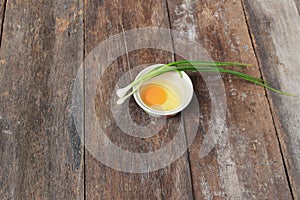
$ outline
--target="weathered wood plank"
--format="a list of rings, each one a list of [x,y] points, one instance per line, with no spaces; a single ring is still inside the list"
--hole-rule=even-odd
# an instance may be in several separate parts
[[[129,132],[120,128],[113,117],[111,107],[115,102],[111,102],[112,94],[120,77],[127,72],[142,64],[153,63],[166,63],[172,60],[173,54],[157,49],[141,49],[133,52],[129,52],[117,59],[110,65],[101,81],[97,80],[93,83],[98,85],[98,91],[95,100],[97,116],[98,121],[108,138],[119,148],[127,150],[129,152],[145,153],[157,150],[167,144],[174,138],[174,134],[177,132],[180,116],[170,119],[159,133],[155,131],[155,126],[158,126],[161,120],[157,121],[148,117],[144,112],[137,108],[136,104],[132,100],[130,103],[130,117],[126,117],[122,112],[117,116],[124,119],[130,118],[140,126],[150,125],[150,129],[145,129],[144,132],[150,134],[153,132],[154,136],[144,139],[127,135]],[[163,169],[157,171],[139,174],[120,172],[113,168],[108,167],[101,163],[100,159],[93,158],[93,153],[87,150],[86,153],[86,163],[85,167],[86,171],[86,199],[193,199],[187,154],[184,155],[171,165]],[[165,2],[156,0],[146,1],[139,0],[119,1],[112,1],[106,0],[102,1],[94,0],[86,1],[86,42],[85,47],[87,56],[101,43],[115,34],[120,33],[124,33],[124,39],[127,42],[116,43],[113,47],[107,48],[107,52],[111,52],[105,57],[111,57],[116,50],[126,48],[133,39],[138,42],[139,38],[128,38],[126,31],[132,29],[153,26],[157,26],[168,28],[169,24],[167,13],[167,8]],[[89,141],[97,141],[102,139],[95,136],[91,136],[92,133],[86,131],[86,148],[90,150]],[[124,161],[112,152],[108,152],[110,157],[115,159],[115,163]],[[91,122],[87,116],[90,112],[86,110],[86,128]],[[86,77],[89,72],[89,66],[86,66]],[[96,148],[100,147],[100,142],[95,144]],[[87,96],[86,100],[95,98]],[[94,129],[91,131],[97,133],[98,129]],[[90,90],[87,82],[86,89]],[[128,163],[134,166],[137,163]],[[133,72],[131,78],[135,77]],[[169,44],[172,45],[171,39]]]
[[[0,3],[0,13],[1,19],[0,17],[2,23],[2,19],[4,14],[5,0],[1,0]]]
[[[73,80],[76,75],[77,69],[83,58],[83,13],[81,1],[49,1],[41,3],[41,1],[27,1],[18,0],[8,1],[6,12],[0,56],[0,172],[0,199],[83,199],[83,146],[75,129],[70,111]]]
[[[252,1],[244,0],[246,12],[254,42],[256,51],[264,77],[270,80],[274,85],[282,90],[299,95],[300,93],[299,85],[300,81],[298,68],[299,70],[300,59],[299,55],[300,51],[299,45],[300,39],[300,16],[295,3],[292,1],[288,1],[289,3],[282,1],[262,1],[258,0]],[[272,93],[268,93],[280,143],[283,151],[284,157],[287,163],[287,169],[291,182],[291,186],[293,190],[295,199],[300,199],[300,136],[299,126],[300,124],[300,104],[299,97],[290,97],[277,95]],[[299,1],[294,1],[298,2],[299,9]]]
[[[196,199],[292,199],[288,184],[277,138],[270,110],[264,89],[233,77],[224,76],[224,80],[227,97],[227,112],[226,127],[219,127],[222,131],[221,138],[211,152],[203,158],[199,158],[199,150],[205,139],[210,123],[217,123],[220,119],[210,122],[211,114],[211,100],[205,85],[198,76],[194,77],[195,87],[199,100],[201,111],[200,121],[202,122],[197,136],[189,151],[189,155],[191,164],[193,185]],[[214,60],[221,61],[239,61],[255,65],[243,71],[249,74],[260,76],[259,70],[249,35],[243,12],[243,8],[240,1],[236,0],[220,1],[205,1],[177,0],[175,1],[168,1],[171,18],[171,27],[176,30],[189,33],[190,39],[197,41],[205,47]]]

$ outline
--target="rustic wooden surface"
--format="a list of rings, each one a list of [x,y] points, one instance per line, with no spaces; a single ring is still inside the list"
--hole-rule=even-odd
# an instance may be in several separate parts
[[[38,1],[7,1],[0,57],[1,64],[0,73],[1,88],[0,93],[0,145],[1,151],[0,156],[1,160],[0,181],[0,199],[84,199],[83,169],[84,165],[83,154],[83,146],[75,128],[70,110],[72,86],[79,64],[83,58],[83,15],[83,4],[79,1],[70,2],[62,1],[49,2],[42,4]]]
[[[119,171],[106,166],[99,161],[83,146],[83,142],[91,139],[88,134],[82,141],[76,130],[71,110],[71,98],[73,83],[81,63],[97,45],[111,36],[134,28],[157,27],[169,29],[188,34],[189,39],[200,43],[215,61],[239,61],[253,64],[253,66],[241,71],[257,76],[262,76],[271,81],[273,86],[286,91],[300,95],[298,70],[299,64],[299,36],[300,28],[299,11],[300,5],[299,0],[274,1],[252,0],[203,1],[183,0],[150,1],[134,0],[109,0],[65,1],[59,0],[51,2],[11,0],[1,0],[0,5],[0,23],[4,22],[1,30],[0,75],[0,199],[260,199],[300,199],[300,153],[299,136],[300,108],[299,97],[288,97],[277,95],[260,87],[230,76],[223,76],[227,102],[225,127],[220,127],[223,135],[214,148],[204,157],[199,156],[200,147],[211,125],[211,99],[201,76],[192,75],[201,114],[194,119],[200,121],[197,135],[191,147],[177,160],[165,168],[152,172],[138,174]],[[110,140],[127,151],[142,152],[157,150],[172,140],[179,127],[180,115],[167,120],[163,129],[156,135],[146,139],[130,137],[119,128],[110,112],[110,99],[118,79],[125,73],[137,66],[150,63],[164,63],[179,59],[177,55],[157,49],[142,49],[132,52],[128,52],[111,64],[103,79],[97,83],[97,95],[94,99],[98,122],[106,127],[106,133]],[[130,104],[131,119],[138,124],[143,125],[160,122],[148,117],[131,99]],[[194,121],[185,121],[186,139]],[[115,48],[126,48],[126,42],[120,44]],[[181,48],[174,43],[173,49]]]
[[[193,198],[187,154],[187,153],[170,166],[162,170],[143,174],[137,174],[123,173],[105,166],[95,159],[86,151],[85,169],[86,195],[86,199],[169,199],[167,198],[189,199]],[[157,26],[169,28],[166,3],[158,0],[150,2],[131,0],[124,4],[123,1],[104,1],[100,4],[98,0],[87,1],[86,10],[86,54],[90,53],[91,49],[107,38],[107,36],[132,29],[150,26]],[[118,126],[114,122],[109,110],[110,93],[114,88],[119,77],[125,72],[136,66],[149,63],[164,63],[172,61],[172,54],[158,50],[140,50],[123,56],[111,65],[109,71],[110,75],[103,79],[99,85],[99,96],[103,96],[97,99],[98,110],[98,116],[101,122],[107,121],[110,130],[116,130],[108,134],[113,142],[120,145],[124,148],[136,152],[144,152],[151,146],[155,150],[159,149],[156,144],[163,144],[169,142],[172,138],[172,132],[175,132],[178,121],[178,117],[169,121],[166,128],[167,131],[160,132],[156,137],[152,137],[146,140],[138,139],[130,137],[118,130]],[[141,112],[135,112],[133,120],[141,123],[148,118],[143,116]],[[117,155],[110,155],[113,157]]]
[[[299,45],[300,25],[299,1],[285,3],[282,1],[271,2],[261,1],[245,1],[245,7],[250,27],[251,32],[253,36],[253,43],[256,49],[257,56],[260,63],[261,69],[264,77],[272,82],[275,86],[291,93],[300,94],[299,86],[300,78],[297,71],[300,61],[299,53],[300,51]],[[268,92],[269,99],[276,130],[281,147],[284,160],[285,160],[286,168],[295,199],[300,199],[300,151],[300,133],[299,129],[300,123],[300,103],[299,98],[290,98],[273,94]]]
[[[291,199],[288,185],[276,135],[268,103],[263,89],[235,78],[226,76],[225,83],[227,98],[227,111],[226,126],[221,139],[216,147],[208,156],[203,159],[199,159],[199,148],[203,140],[203,135],[206,131],[199,131],[194,145],[189,149],[195,195],[196,199],[210,199],[214,198],[227,199]],[[172,22],[172,28],[186,31],[181,27],[184,23],[182,15],[176,15],[176,9],[182,8],[182,4],[188,4],[183,12],[189,13],[193,25],[186,28],[195,32],[195,40],[199,41],[208,51],[214,60],[236,60],[242,62],[251,63],[255,65],[244,72],[259,76],[259,71],[249,35],[247,25],[245,21],[242,5],[240,1],[233,0],[224,2],[214,3],[210,1],[204,1],[200,4],[196,4],[192,1],[170,1],[170,10]],[[201,87],[197,87],[199,96],[204,95],[201,91]],[[204,120],[210,117],[203,115]],[[204,121],[205,125],[209,121]],[[202,98],[199,102],[202,104]]]

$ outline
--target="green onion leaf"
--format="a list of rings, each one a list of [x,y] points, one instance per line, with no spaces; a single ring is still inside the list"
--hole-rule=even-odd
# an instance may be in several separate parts
[[[116,104],[121,104],[132,95],[137,92],[140,86],[146,81],[162,74],[169,72],[174,72],[174,71],[179,73],[180,77],[182,77],[182,71],[187,72],[214,72],[219,73],[230,74],[241,78],[245,80],[256,84],[264,87],[272,91],[284,95],[291,96],[295,96],[297,95],[290,94],[276,89],[269,86],[269,82],[266,81],[260,78],[255,77],[244,73],[233,70],[222,68],[226,66],[230,66],[240,68],[244,68],[252,65],[235,62],[215,62],[196,60],[180,60],[156,67],[151,70],[131,83],[125,87],[117,90],[117,95],[119,99]],[[133,91],[127,94],[131,88],[134,88]]]

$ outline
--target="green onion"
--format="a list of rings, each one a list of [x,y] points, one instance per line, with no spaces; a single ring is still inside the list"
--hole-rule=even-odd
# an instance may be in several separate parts
[[[180,60],[156,67],[137,79],[130,83],[130,84],[123,88],[118,89],[116,93],[119,98],[116,104],[121,104],[138,90],[142,83],[150,79],[165,73],[170,72],[177,72],[181,75],[181,71],[190,72],[213,72],[229,74],[239,77],[245,80],[256,84],[264,87],[274,92],[285,95],[290,96],[296,96],[273,88],[269,86],[269,82],[259,78],[236,71],[222,68],[226,66],[231,66],[235,67],[244,68],[251,65],[237,62],[214,62],[195,60]],[[129,93],[128,93],[133,87],[134,89]]]

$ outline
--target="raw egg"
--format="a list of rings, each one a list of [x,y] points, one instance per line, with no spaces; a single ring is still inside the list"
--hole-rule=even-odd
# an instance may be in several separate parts
[[[156,110],[162,111],[166,111],[173,110],[179,107],[180,103],[179,99],[172,89],[166,85],[165,85],[158,83],[149,83],[147,84],[141,88],[140,92],[140,96],[143,102],[149,107]]]

